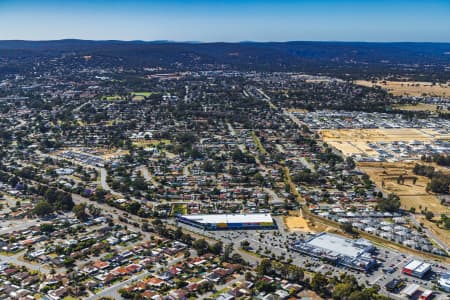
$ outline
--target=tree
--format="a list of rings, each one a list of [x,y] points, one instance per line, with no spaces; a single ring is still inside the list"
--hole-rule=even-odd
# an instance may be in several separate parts
[[[181,227],[177,227],[177,228],[174,233],[174,239],[176,240],[180,240],[182,238],[183,234]]]
[[[272,264],[270,260],[268,259],[263,259],[258,266],[257,265],[256,271],[259,277],[269,274],[270,274],[272,266]]]
[[[192,246],[196,250],[199,255],[202,255],[208,252],[209,246],[209,244],[204,240],[206,239],[199,239],[195,241]]]
[[[332,295],[333,299],[339,300],[342,299],[346,299],[350,294],[352,291],[352,287],[347,283],[340,283],[336,284],[333,290]]]
[[[215,243],[211,246],[210,247],[210,252],[217,255],[220,255],[222,251],[223,247],[223,243],[219,241]]]
[[[33,210],[34,213],[39,216],[44,216],[52,213],[53,211],[52,206],[45,200],[40,200],[35,206]]]
[[[135,189],[140,190],[146,190],[147,188],[147,184],[145,180],[142,176],[137,176],[133,182],[132,185]]]
[[[232,263],[240,264],[244,264],[245,262],[245,261],[239,253],[234,253],[230,256],[232,257],[229,259]]]
[[[155,227],[158,227],[163,225],[163,222],[161,221],[162,220],[157,218],[153,220],[152,223]]]
[[[88,219],[88,215],[86,212],[86,205],[85,203],[81,203],[76,205],[75,205],[72,210],[75,215],[79,220],[84,221]]]
[[[449,194],[450,176],[442,173],[438,172],[433,175],[433,177],[430,182],[427,186],[427,190],[435,193],[448,194]]]
[[[354,234],[355,233],[352,225],[350,222],[346,222],[341,224],[341,229],[345,232],[350,234]]]
[[[223,260],[224,261],[228,261],[230,258],[230,256],[233,250],[233,245],[234,244],[230,243],[228,244],[224,247]]]
[[[441,218],[440,222],[443,226],[446,229],[450,229],[450,218],[445,215],[446,214],[441,214]]]
[[[97,217],[101,215],[101,209],[99,207],[92,205],[94,204],[89,204],[87,208],[88,208],[88,211],[91,216],[96,217]]]
[[[251,281],[253,280],[253,276],[251,272],[247,271],[245,274],[245,280],[247,281]]]
[[[101,203],[105,201],[105,197],[107,193],[106,191],[100,188],[98,188],[98,190],[97,188],[93,197],[95,199],[92,199],[98,202]]]
[[[424,214],[425,218],[429,221],[430,221],[432,220],[434,216],[433,212],[429,211],[425,211]]]
[[[244,241],[241,241],[240,245],[242,249],[247,250],[249,248],[250,244],[247,240],[242,240]]]
[[[142,231],[147,232],[151,231],[150,230],[149,224],[148,221],[144,221],[141,223],[141,227]]]
[[[311,289],[323,296],[324,294],[325,296],[328,292],[327,286],[328,284],[328,279],[323,274],[319,273],[315,273],[310,282]]]
[[[130,213],[136,215],[141,207],[141,204],[135,201],[132,201],[132,202],[128,204],[126,210]]]
[[[288,279],[291,281],[297,282],[303,280],[304,276],[304,272],[303,269],[297,266],[293,265],[289,265],[288,268]]]
[[[256,282],[255,287],[258,291],[263,292],[270,293],[275,291],[276,289],[276,285],[275,287],[274,283],[267,282],[267,281],[260,280]]]
[[[391,194],[386,198],[380,199],[378,202],[377,206],[379,210],[383,211],[392,212],[396,212],[399,210],[400,206],[400,199],[397,195],[393,194]]]
[[[42,232],[49,233],[54,231],[54,225],[49,223],[42,223],[44,224],[40,224],[40,231]]]
[[[356,165],[355,162],[352,157],[348,156],[346,159],[346,163],[347,165],[350,169],[354,169]]]
[[[350,300],[370,300],[372,299],[369,294],[365,292],[365,290],[363,291],[354,291],[349,295],[347,299]]]
[[[68,267],[73,266],[74,262],[75,264],[75,259],[69,256],[67,256],[64,260],[63,262],[65,267]]]

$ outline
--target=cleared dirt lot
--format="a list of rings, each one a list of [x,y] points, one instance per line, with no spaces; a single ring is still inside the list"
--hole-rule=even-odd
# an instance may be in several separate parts
[[[295,216],[286,216],[288,217],[284,217],[284,222],[289,231],[297,231],[311,232],[311,230],[307,222],[303,217]]]
[[[299,231],[307,233],[315,233],[327,231],[328,232],[338,232],[338,230],[332,227],[317,220],[308,217],[312,214],[305,215],[302,209],[299,211],[290,211],[288,216],[283,217],[284,224],[287,231]]]
[[[375,142],[413,141],[413,140],[426,142],[441,139],[447,140],[450,139],[450,133],[441,133],[434,129],[400,128],[391,128],[387,129],[332,129],[320,130],[319,133],[324,141],[342,152],[345,156],[358,155],[365,155],[372,157],[377,155],[376,151],[375,151],[368,146],[368,143]]]
[[[332,146],[339,150],[346,156],[350,156],[354,154],[362,155],[366,154],[370,156],[374,155],[375,157],[376,153],[373,149],[369,148],[366,142],[344,141],[328,141],[327,143]]]
[[[308,113],[308,110],[304,109],[292,108],[288,108],[287,111],[291,113]]]
[[[434,85],[429,82],[393,81],[380,81],[374,82],[363,80],[358,80],[354,81],[355,84],[370,87],[377,86],[381,87],[394,95],[399,96],[405,95],[414,96],[450,96],[450,86],[447,84],[438,84]]]
[[[166,145],[170,143],[170,140],[164,139],[159,140],[153,139],[151,140],[139,140],[133,141],[133,145],[137,146],[138,147],[143,147],[156,146],[161,143]]]
[[[320,130],[319,132],[325,142],[336,141],[369,142],[410,141],[410,140],[427,141],[438,139],[450,139],[450,133],[441,133],[436,130],[432,129],[408,128],[388,128],[384,129],[380,128],[381,129],[334,129]]]

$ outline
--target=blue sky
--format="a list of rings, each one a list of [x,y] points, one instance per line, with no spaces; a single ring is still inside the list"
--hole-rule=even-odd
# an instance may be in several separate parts
[[[19,39],[38,40],[72,38],[92,39],[203,41],[207,42],[222,41],[278,41],[301,40],[354,41],[421,41],[450,42],[450,0],[406,0],[363,0],[359,1],[343,0],[296,0],[261,1],[249,0],[207,1],[145,0],[111,1],[101,0],[0,0],[0,39]]]

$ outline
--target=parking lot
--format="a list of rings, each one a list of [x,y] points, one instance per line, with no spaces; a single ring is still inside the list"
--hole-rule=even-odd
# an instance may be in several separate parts
[[[58,156],[66,159],[75,160],[79,162],[84,164],[93,166],[102,167],[106,164],[105,160],[97,156],[92,155],[73,151],[66,151],[59,153]]]
[[[377,250],[375,255],[379,264],[376,268],[366,273],[339,266],[334,266],[330,264],[325,264],[320,259],[303,255],[289,249],[289,245],[298,239],[306,237],[308,235],[298,232],[287,232],[283,230],[253,230],[218,231],[207,231],[182,224],[179,225],[191,231],[196,232],[213,239],[222,241],[225,244],[233,243],[238,248],[244,240],[249,243],[248,251],[254,252],[260,255],[270,257],[274,256],[285,260],[292,259],[292,264],[298,265],[312,272],[318,272],[332,276],[338,276],[342,273],[353,274],[359,282],[366,285],[378,285],[382,288],[383,293],[394,299],[406,299],[399,294],[394,294],[389,292],[385,289],[385,285],[390,281],[394,279],[403,279],[406,284],[415,283],[421,286],[422,290],[429,289],[435,291],[435,299],[448,299],[445,293],[436,291],[434,280],[438,277],[440,273],[450,269],[448,265],[401,253],[397,251],[377,246]],[[407,263],[415,258],[432,264],[432,271],[423,279],[412,277],[402,273],[402,269]]]

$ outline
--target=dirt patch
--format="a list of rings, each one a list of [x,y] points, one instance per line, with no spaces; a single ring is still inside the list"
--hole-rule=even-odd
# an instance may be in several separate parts
[[[422,215],[418,217],[418,220],[422,223],[433,233],[443,242],[447,244],[446,245],[450,247],[450,231],[439,227],[433,222],[426,220],[426,218]]]
[[[320,130],[319,132],[325,142],[362,142],[366,143],[371,142],[406,141],[418,140],[416,141],[430,141],[438,139],[450,139],[450,133],[444,134],[432,129],[406,128],[389,128],[385,129],[342,129]]]
[[[287,111],[291,113],[308,113],[308,110],[304,109],[294,108],[288,108]]]
[[[164,139],[159,140],[157,139],[154,139],[150,140],[139,140],[133,141],[133,145],[137,146],[138,147],[143,147],[156,146],[160,144],[164,144],[165,145],[170,144],[170,140]]]
[[[309,290],[305,290],[299,293],[299,294],[302,298],[314,300],[319,300],[324,299],[318,295],[318,294],[313,291]]]
[[[311,232],[311,230],[309,226],[307,221],[302,217],[298,216],[287,216],[289,217],[284,217],[284,222],[286,226],[289,231],[298,231]]]
[[[108,160],[117,158],[129,154],[129,150],[116,149],[118,150],[114,151],[109,151],[105,152],[102,156],[102,158]]]

